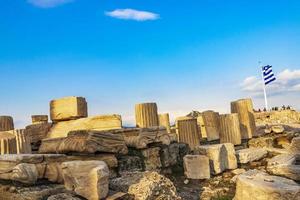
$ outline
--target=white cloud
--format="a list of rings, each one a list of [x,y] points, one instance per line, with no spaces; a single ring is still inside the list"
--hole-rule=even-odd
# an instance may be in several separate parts
[[[58,6],[64,4],[69,3],[75,1],[73,0],[27,0],[28,2],[29,3],[37,7],[44,8],[50,8]]]
[[[150,20],[154,20],[159,19],[159,15],[158,14],[146,11],[142,11],[131,9],[116,9],[116,10],[108,12],[105,12],[106,15],[112,17],[120,19],[129,20],[143,21]]]
[[[274,76],[278,79],[267,86],[268,92],[268,94],[272,95],[277,94],[281,94],[285,92],[295,92],[300,91],[300,70],[294,70],[286,69]],[[262,95],[263,91],[262,86],[262,79],[254,76],[250,76],[250,77],[245,78],[241,84],[240,85],[243,91],[249,92],[250,93],[254,95]]]

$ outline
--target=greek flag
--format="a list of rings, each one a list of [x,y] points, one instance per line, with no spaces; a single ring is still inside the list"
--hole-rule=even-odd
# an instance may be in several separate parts
[[[272,66],[268,65],[263,67],[262,68],[264,81],[265,85],[267,85],[272,82],[276,80],[275,76],[274,75],[272,70]]]

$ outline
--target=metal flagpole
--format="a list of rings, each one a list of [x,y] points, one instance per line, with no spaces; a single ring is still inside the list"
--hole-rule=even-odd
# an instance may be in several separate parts
[[[263,73],[263,69],[261,65],[261,68],[262,72],[261,70],[262,80],[264,94],[265,106],[265,107],[268,112],[268,106],[267,97],[265,83]],[[258,63],[261,64],[261,62]]]

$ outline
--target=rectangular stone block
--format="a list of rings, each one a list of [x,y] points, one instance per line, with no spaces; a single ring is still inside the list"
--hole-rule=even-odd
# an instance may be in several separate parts
[[[239,163],[245,164],[250,162],[259,160],[267,156],[268,152],[268,151],[262,148],[246,148],[248,149],[244,149],[236,151],[236,155]]]
[[[184,172],[186,177],[190,179],[209,179],[210,177],[210,170],[209,159],[207,156],[201,155],[186,155],[184,158]]]
[[[88,116],[87,107],[87,103],[84,97],[64,97],[64,98],[53,100],[50,103],[50,116],[51,120],[55,122],[82,118]]]
[[[97,116],[85,118],[74,120],[60,122],[53,124],[53,125],[49,132],[47,137],[49,138],[66,137],[67,135],[70,131],[85,130],[95,130],[99,131],[104,130],[118,129],[122,128],[122,120],[120,115],[99,115],[101,116]]]
[[[48,123],[48,115],[33,115],[31,116],[32,120],[32,124],[41,123]]]

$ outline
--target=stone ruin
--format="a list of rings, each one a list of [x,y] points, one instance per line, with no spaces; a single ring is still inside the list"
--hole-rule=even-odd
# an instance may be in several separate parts
[[[97,200],[101,199],[112,200],[128,199],[137,200],[174,200],[185,199],[192,200],[197,199],[210,200],[221,199],[250,200],[283,200],[287,199],[300,200],[300,119],[289,124],[267,123],[270,117],[264,118],[261,114],[259,119],[254,112],[251,99],[243,99],[231,102],[231,114],[220,114],[214,111],[194,112],[187,116],[177,117],[174,126],[171,126],[168,113],[159,114],[156,103],[142,103],[135,106],[136,127],[123,127],[121,116],[117,114],[93,116],[88,116],[87,101],[82,97],[64,97],[50,102],[50,123],[47,115],[33,115],[31,124],[22,129],[14,129],[13,118],[8,116],[0,116],[0,200],[18,199],[23,200],[58,200],[62,199],[79,200]]]

